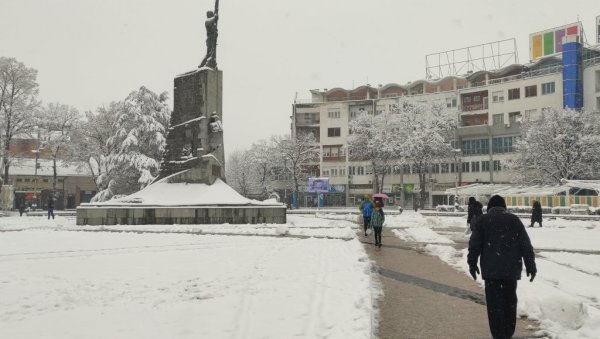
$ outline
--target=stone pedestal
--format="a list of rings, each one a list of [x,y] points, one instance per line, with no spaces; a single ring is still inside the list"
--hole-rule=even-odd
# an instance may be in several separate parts
[[[202,162],[195,160],[207,155],[212,155],[220,165],[212,164],[208,172],[213,173],[220,172],[219,178],[225,181],[224,170],[225,161],[224,156],[222,118],[222,71],[202,68],[177,76],[174,80],[174,108],[171,117],[165,153],[161,165],[161,171],[157,180],[167,177],[179,172],[199,166]],[[220,170],[213,166],[221,166]]]

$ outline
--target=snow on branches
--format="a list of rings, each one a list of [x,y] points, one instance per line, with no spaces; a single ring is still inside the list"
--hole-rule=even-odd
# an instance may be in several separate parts
[[[524,118],[522,122],[522,136],[517,142],[517,157],[506,165],[515,172],[515,180],[529,184],[555,184],[560,183],[562,179],[584,179],[597,178],[600,165],[600,116],[598,112],[591,112],[557,108],[544,109],[538,116]]]

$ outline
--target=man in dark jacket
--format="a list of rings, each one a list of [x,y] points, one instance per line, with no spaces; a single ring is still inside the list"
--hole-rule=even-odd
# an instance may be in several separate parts
[[[482,215],[483,214],[482,209],[483,207],[481,203],[477,201],[474,197],[470,197],[469,200],[468,206],[467,229],[465,233],[467,235],[471,233],[474,224],[478,217]]]
[[[492,336],[496,339],[511,338],[515,331],[517,298],[516,292],[517,282],[521,277],[522,265],[524,259],[527,275],[532,282],[537,272],[534,253],[530,240],[523,224],[517,216],[506,211],[506,204],[502,196],[496,195],[489,200],[487,214],[480,216],[475,222],[469,243],[468,260],[470,274],[475,279],[480,272],[477,263],[480,256],[481,274],[485,284],[486,301],[489,324]]]
[[[535,222],[539,222],[540,227],[542,227],[542,208],[540,202],[536,200],[533,204],[532,208],[531,225],[528,227],[533,227]]]

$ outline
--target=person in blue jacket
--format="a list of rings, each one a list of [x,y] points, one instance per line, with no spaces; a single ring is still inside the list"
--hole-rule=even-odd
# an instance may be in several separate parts
[[[373,203],[367,198],[365,198],[361,204],[360,207],[360,211],[362,212],[363,220],[363,224],[364,228],[365,236],[367,236],[367,229],[369,228],[373,209]]]

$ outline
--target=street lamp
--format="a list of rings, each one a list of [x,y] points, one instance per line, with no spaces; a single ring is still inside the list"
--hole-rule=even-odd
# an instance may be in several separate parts
[[[40,130],[38,126],[34,126],[34,130],[37,131],[36,148],[31,152],[35,153],[35,159],[34,180],[34,191],[33,196],[35,203],[35,208],[39,207],[38,200],[37,190],[38,174],[38,168],[39,152],[40,152],[39,148]]]
[[[456,206],[458,202],[458,194],[459,174],[459,169],[461,165],[460,161],[461,149],[453,149],[452,151],[454,156],[455,170],[455,194],[454,205]]]

